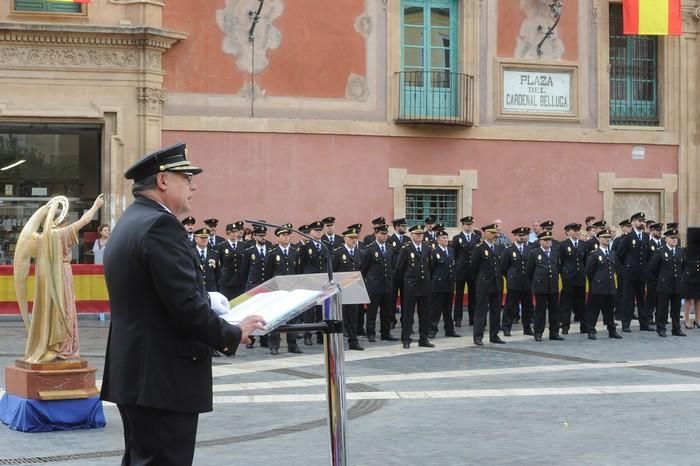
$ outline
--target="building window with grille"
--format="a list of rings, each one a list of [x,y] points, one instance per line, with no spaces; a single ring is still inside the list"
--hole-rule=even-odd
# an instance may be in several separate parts
[[[406,188],[406,220],[409,225],[423,224],[425,218],[431,215],[435,217],[439,223],[449,228],[453,228],[457,226],[459,189],[418,189]]]
[[[657,36],[634,35],[623,35],[623,16],[621,3],[610,3],[609,8],[609,21],[610,93],[610,125],[640,126],[659,126],[658,73],[658,55],[659,45]]]
[[[69,13],[80,14],[84,12],[83,7],[83,3],[78,3],[73,1],[59,0],[13,0],[14,10],[16,12],[61,13]]]

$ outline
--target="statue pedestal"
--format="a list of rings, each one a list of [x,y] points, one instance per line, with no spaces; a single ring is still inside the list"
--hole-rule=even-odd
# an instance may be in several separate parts
[[[6,392],[0,400],[0,420],[15,430],[27,432],[38,432],[103,427],[105,420],[98,389],[95,384],[96,369],[89,366],[86,360],[81,359],[59,360],[49,363],[32,364],[17,359],[15,366],[5,368]]]

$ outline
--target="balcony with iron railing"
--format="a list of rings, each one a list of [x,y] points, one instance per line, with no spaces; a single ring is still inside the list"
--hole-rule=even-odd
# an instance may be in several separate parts
[[[394,121],[399,124],[433,124],[467,126],[473,126],[474,116],[474,76],[446,71],[404,71],[395,73],[395,85],[398,90],[398,110]]]

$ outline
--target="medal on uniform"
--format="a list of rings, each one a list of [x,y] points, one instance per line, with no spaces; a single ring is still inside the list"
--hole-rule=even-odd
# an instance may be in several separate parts
[[[461,237],[458,239],[458,241],[461,245],[463,241],[463,239]]]
[[[571,251],[571,247],[567,247],[567,252],[571,253],[572,249]]]
[[[308,250],[308,253],[309,255],[313,255],[313,251],[310,247]]]
[[[412,251],[410,254],[411,259],[414,259],[415,257],[415,255]]]
[[[229,250],[227,247],[225,250],[225,254],[228,255],[229,254]]]
[[[344,253],[341,258],[343,261],[346,261],[347,259],[346,255]]]
[[[598,256],[599,262],[602,262],[603,260],[602,256]]]
[[[636,245],[636,241],[634,238],[632,241],[632,246],[635,246]]]
[[[216,261],[213,259],[209,259],[208,264],[210,268],[216,268]]]
[[[484,250],[484,254],[487,258],[489,254],[488,250]]]
[[[515,252],[513,252],[513,257],[514,259],[517,258],[517,253]]]
[[[437,260],[438,259],[440,259],[440,255],[438,252],[436,255]]]
[[[374,254],[377,259],[379,257],[379,253],[375,251],[375,252]]]
[[[280,255],[276,255],[276,261],[279,262],[280,262],[281,258],[281,257]]]
[[[668,253],[665,252],[664,255],[667,259],[668,257]]]
[[[252,253],[251,256],[251,260],[254,261],[256,260],[256,257],[254,253]]]
[[[542,260],[542,256],[540,255],[537,256],[538,261],[541,261]]]

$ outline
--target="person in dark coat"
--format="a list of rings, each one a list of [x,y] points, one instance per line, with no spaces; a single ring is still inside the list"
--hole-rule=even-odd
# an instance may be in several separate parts
[[[522,310],[522,322],[524,335],[533,335],[532,325],[533,311],[531,285],[526,273],[527,257],[531,249],[528,245],[528,236],[531,228],[525,227],[520,227],[513,230],[514,243],[503,250],[500,261],[501,272],[506,280],[506,301],[503,311],[501,327],[505,336],[511,336],[512,325],[516,320],[518,305]]]
[[[299,273],[300,265],[299,250],[294,246],[290,244],[293,225],[288,223],[276,229],[274,233],[278,240],[278,244],[270,250],[265,259],[265,273],[264,280],[266,281],[276,276],[283,275],[294,275]],[[293,332],[286,332],[286,339],[288,352],[298,354],[303,353],[298,346],[297,341],[297,333]],[[279,354],[279,350],[281,339],[280,332],[274,332],[269,335],[268,341],[271,354],[275,355]],[[299,316],[288,323],[299,323],[303,320]]]
[[[680,324],[681,290],[682,272],[685,267],[685,251],[678,246],[678,230],[672,228],[664,233],[665,244],[655,255],[649,264],[650,271],[656,277],[657,287],[656,332],[661,337],[666,337],[666,326],[669,315],[669,307],[672,324],[672,335],[683,337],[687,335],[682,331]]]
[[[206,291],[219,291],[218,284],[220,277],[220,270],[218,256],[215,250],[209,247],[209,229],[205,227],[199,229],[194,232],[195,242],[195,252],[199,261],[199,265],[205,284]]]
[[[637,313],[641,331],[654,331],[650,324],[651,318],[645,304],[645,277],[649,244],[649,234],[644,231],[645,223],[645,214],[640,212],[631,215],[632,230],[621,238],[619,246],[616,251],[623,277],[622,298],[622,332],[629,332],[636,304]]]
[[[611,235],[609,230],[603,228],[597,233],[598,245],[587,257],[585,268],[585,272],[589,282],[590,294],[590,305],[588,306],[587,327],[589,339],[596,340],[597,336],[596,326],[599,315],[601,311],[608,330],[608,338],[619,339],[623,338],[616,331],[613,308],[616,290],[615,281],[616,257],[610,250]]]
[[[376,237],[376,227],[381,226],[386,224],[385,217],[380,216],[376,218],[371,221],[374,230],[372,233],[365,236],[362,241],[362,245],[366,247],[370,245],[375,241]]]
[[[194,248],[195,245],[194,232],[195,228],[196,220],[193,216],[186,216],[181,222],[187,233],[187,236],[189,241]]]
[[[474,247],[480,242],[480,238],[476,233],[473,226],[474,220],[472,216],[466,216],[460,219],[462,226],[462,232],[454,236],[451,243],[455,256],[455,270],[456,280],[453,316],[456,327],[461,327],[463,316],[463,305],[465,286],[466,284],[468,302],[467,306],[468,312],[468,321],[469,325],[473,325],[476,305],[476,288],[474,279],[470,273],[470,269],[471,253]]]
[[[218,246],[218,254],[221,273],[219,281],[219,291],[222,293],[230,300],[242,294],[245,290],[245,284],[247,277],[243,275],[244,244],[241,238],[245,222],[239,221],[226,225],[227,240]]]
[[[387,225],[379,225],[374,227],[375,235],[375,241],[369,244],[362,257],[361,270],[370,301],[367,311],[367,337],[369,342],[376,342],[376,322],[377,312],[379,309],[380,323],[380,340],[394,341],[398,340],[391,335],[391,322],[394,316],[394,303],[392,302],[394,249],[387,244],[388,230]]]
[[[587,249],[585,243],[580,240],[580,234],[581,224],[571,223],[564,226],[568,238],[560,243],[558,251],[562,282],[563,286],[560,297],[559,307],[561,319],[561,334],[568,334],[571,321],[572,312],[575,319],[580,321],[580,333],[588,334],[585,311],[585,291],[586,279],[585,270]]]
[[[246,343],[251,332],[263,328],[264,322],[260,316],[247,317],[239,326],[229,325],[211,308],[213,302],[205,289],[196,256],[187,239],[187,234],[176,216],[188,213],[192,196],[197,188],[191,177],[203,171],[189,163],[185,144],[177,144],[145,156],[126,171],[125,178],[134,180],[132,191],[135,199],[118,221],[105,250],[104,273],[110,300],[111,317],[100,398],[116,404],[123,422],[125,449],[121,464],[150,464],[191,465],[193,460],[199,413],[212,411],[212,349],[232,356],[241,342]]]
[[[405,349],[410,349],[411,336],[414,320],[414,314],[417,309],[419,322],[419,346],[426,347],[432,347],[436,346],[429,340],[428,334],[430,329],[430,305],[431,283],[429,262],[432,249],[423,242],[424,229],[422,225],[415,225],[410,228],[411,242],[405,245],[400,251],[395,272],[396,277],[403,280],[405,293],[405,307],[402,311],[402,327],[401,340]]]
[[[339,235],[335,233],[334,227],[335,221],[335,217],[330,216],[321,220],[324,227],[325,231],[322,237],[322,241],[327,245],[330,251],[332,251],[337,248],[344,244],[343,238]]]
[[[411,240],[407,232],[407,224],[405,218],[399,218],[392,221],[394,232],[389,238],[387,242],[392,247],[394,251],[392,268],[395,269],[399,253],[403,246],[411,242]],[[399,310],[403,310],[405,306],[404,303],[405,291],[403,287],[403,281],[402,277],[394,276],[392,295],[392,302],[395,307],[400,298]],[[394,328],[396,324],[396,316],[394,315],[392,319],[392,323],[391,328]]]
[[[322,241],[324,225],[322,221],[315,221],[308,224],[309,230],[309,234],[314,239],[304,245],[300,252],[301,273],[305,274],[324,273],[328,273],[328,267],[330,250],[326,244]],[[315,323],[322,320],[322,310],[321,306],[316,306],[304,312],[303,317],[304,323]],[[304,345],[313,345],[311,332],[304,332]],[[321,332],[316,332],[316,339],[317,344],[323,344],[323,337]]]
[[[662,235],[663,225],[660,223],[652,223],[647,226],[650,238],[649,243],[649,247],[647,259],[647,267],[645,268],[646,288],[646,294],[645,301],[650,317],[655,318],[656,312],[656,308],[658,300],[656,292],[657,287],[656,278],[650,271],[648,266],[651,260],[664,245],[664,241]]]
[[[477,294],[473,333],[473,340],[476,345],[482,346],[487,312],[489,316],[489,339],[491,343],[506,344],[498,335],[500,330],[501,320],[501,304],[503,285],[503,279],[500,266],[500,257],[503,247],[494,243],[499,231],[494,223],[482,227],[483,241],[473,249],[471,258],[470,271],[476,282],[476,294]]]
[[[362,255],[357,245],[357,241],[359,234],[357,229],[352,228],[343,232],[344,245],[333,251],[332,262],[333,272],[346,272],[359,271],[361,266],[362,259]],[[347,333],[348,339],[348,349],[362,351],[365,349],[359,344],[357,337],[357,328],[359,304],[342,304],[342,310],[344,327]]]
[[[455,330],[455,325],[452,316],[452,301],[454,296],[455,274],[455,261],[454,252],[449,246],[449,235],[445,230],[436,231],[437,247],[431,252],[430,263],[431,287],[431,329],[428,337],[434,338],[438,331],[439,322],[442,316],[445,335],[449,337],[462,337]]]
[[[224,238],[216,234],[216,229],[218,226],[219,220],[215,218],[205,219],[204,223],[208,228],[210,232],[209,243],[209,247],[215,249],[226,240]]]
[[[534,339],[541,342],[548,311],[549,335],[549,340],[565,340],[559,333],[560,319],[558,307],[559,283],[559,269],[558,256],[552,246],[552,238],[551,231],[545,229],[538,237],[540,246],[532,251],[529,256],[525,270],[532,285],[532,292],[535,297],[534,328]]]

